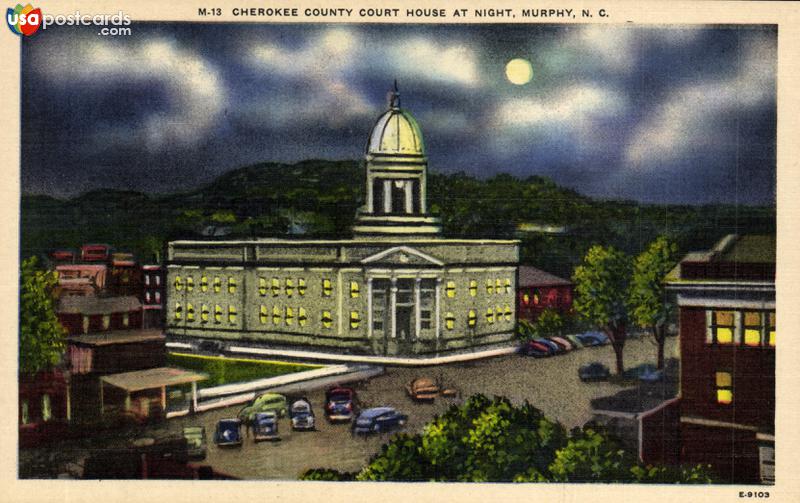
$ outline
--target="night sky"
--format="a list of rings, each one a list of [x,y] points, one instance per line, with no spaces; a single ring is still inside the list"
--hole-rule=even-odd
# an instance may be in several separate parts
[[[649,27],[589,25],[263,25],[249,24],[133,23],[133,36],[99,37],[95,28],[51,27],[22,42],[22,191],[64,197],[103,187],[161,193],[190,190],[231,169],[263,161],[293,162],[309,158],[360,159],[373,123],[386,107],[386,92],[397,78],[403,106],[418,119],[425,139],[431,172],[463,172],[481,177],[501,173],[543,175],[592,197],[629,199],[657,203],[775,204],[776,28],[768,26],[675,26]],[[530,60],[534,78],[523,86],[507,81],[504,65],[514,57]]]

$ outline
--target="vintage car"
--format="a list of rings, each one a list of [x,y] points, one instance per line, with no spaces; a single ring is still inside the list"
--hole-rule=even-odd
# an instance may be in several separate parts
[[[636,379],[643,382],[652,383],[657,382],[663,379],[663,372],[651,364],[643,364],[636,367],[630,368],[623,373],[623,377],[627,379]]]
[[[300,398],[295,400],[294,400],[289,408],[289,415],[293,429],[301,431],[306,430],[315,430],[315,418],[311,404],[309,400],[305,398]]]
[[[534,341],[527,341],[519,348],[519,353],[525,356],[532,356],[538,358],[546,357],[551,356],[551,349],[544,345]]]
[[[409,397],[416,401],[433,401],[439,393],[439,388],[433,380],[425,377],[418,378],[406,385],[406,391]]]
[[[242,422],[238,419],[234,418],[220,420],[217,425],[214,436],[214,443],[220,447],[237,447],[242,445],[242,441],[241,426]]]
[[[334,386],[326,390],[324,411],[328,420],[332,422],[346,422],[353,419],[355,412],[355,404],[356,396],[355,392],[352,388],[346,387]]]
[[[597,331],[583,333],[577,336],[578,338],[584,346],[597,346],[607,344],[609,341],[607,335],[601,332]]]
[[[354,422],[352,428],[352,433],[358,434],[384,433],[404,426],[409,416],[400,413],[391,407],[377,407],[363,410]]]
[[[585,382],[590,381],[598,381],[608,379],[610,372],[608,367],[599,362],[594,362],[583,366],[579,370],[579,376],[580,380]]]
[[[548,338],[553,342],[557,344],[562,350],[566,351],[570,351],[573,349],[573,345],[566,339],[561,337],[555,336]]]
[[[574,349],[578,349],[584,347],[584,345],[576,335],[567,335],[566,338],[573,346]]]
[[[552,341],[546,338],[537,338],[532,340],[535,342],[541,344],[547,347],[551,355],[556,355],[561,353],[565,351],[559,346],[559,345]]]
[[[273,411],[256,413],[253,420],[252,427],[255,442],[266,440],[280,440],[278,429],[278,417],[277,413]]]
[[[262,412],[275,412],[279,417],[283,417],[287,411],[287,401],[285,396],[274,393],[265,393],[258,396],[238,413],[238,418],[243,421],[252,421],[257,413]]]
[[[182,433],[183,437],[186,439],[189,458],[193,460],[201,460],[205,459],[207,454],[206,433],[205,427],[201,426],[191,426],[183,428]]]

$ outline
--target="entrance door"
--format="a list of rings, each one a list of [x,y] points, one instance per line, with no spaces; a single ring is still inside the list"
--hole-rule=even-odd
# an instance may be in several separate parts
[[[412,339],[413,329],[413,314],[414,310],[413,306],[399,306],[398,304],[396,315],[396,336],[398,339],[398,343],[403,343]]]

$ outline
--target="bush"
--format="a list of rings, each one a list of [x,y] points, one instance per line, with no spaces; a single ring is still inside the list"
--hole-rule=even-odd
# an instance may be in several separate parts
[[[347,472],[342,472],[332,469],[309,469],[300,476],[300,480],[313,481],[351,481],[355,480],[355,473]]]

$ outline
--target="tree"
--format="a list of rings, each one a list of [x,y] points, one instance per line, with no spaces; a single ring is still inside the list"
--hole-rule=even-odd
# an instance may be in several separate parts
[[[676,263],[677,245],[669,241],[663,235],[651,243],[649,247],[636,258],[634,263],[629,302],[632,320],[641,327],[650,330],[658,346],[657,365],[660,370],[664,367],[664,347],[668,322],[674,307],[667,297],[664,282],[664,278]]]
[[[57,272],[39,269],[36,256],[22,261],[20,272],[20,290],[19,343],[20,373],[34,373],[44,370],[49,370],[60,362],[66,345],[65,339],[66,331],[57,318],[55,311],[55,289],[58,283]]]
[[[628,256],[612,247],[604,247],[596,245],[589,249],[582,262],[575,270],[573,276],[576,294],[573,305],[575,310],[598,327],[609,337],[616,356],[616,372],[621,375],[624,371],[623,352],[627,334],[629,285],[631,272],[631,264]]]
[[[636,460],[613,440],[594,425],[588,424],[581,429],[577,429],[573,431],[567,445],[556,452],[555,459],[549,468],[553,482],[628,482],[634,477],[630,467],[636,466]]]

